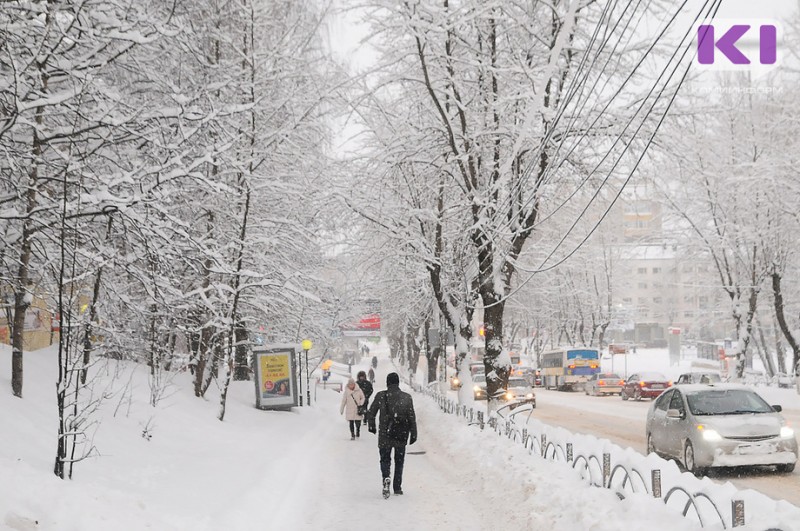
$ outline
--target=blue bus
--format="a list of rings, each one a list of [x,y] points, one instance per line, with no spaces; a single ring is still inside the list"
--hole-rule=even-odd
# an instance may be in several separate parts
[[[553,388],[560,390],[574,390],[581,387],[591,376],[601,371],[599,350],[581,347],[566,347],[545,352],[541,356],[541,360],[543,376],[543,386],[548,389]]]

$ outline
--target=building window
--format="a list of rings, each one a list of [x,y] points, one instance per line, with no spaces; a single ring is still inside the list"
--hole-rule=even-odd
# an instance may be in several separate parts
[[[661,272],[661,268],[659,267],[656,267],[652,268],[652,273],[655,274],[660,274]]]
[[[661,283],[655,282],[657,283],[653,283],[653,288],[656,289],[661,289],[663,288],[663,284]]]
[[[646,303],[646,299],[643,297],[639,297],[637,302],[639,306],[644,306]]]
[[[646,274],[647,272],[647,268],[643,267],[641,267],[637,269],[637,273],[640,274]]]
[[[647,283],[641,282],[639,283],[638,284],[638,288],[641,289],[647,289],[648,286]]]
[[[653,303],[656,304],[661,304],[662,302],[662,298],[660,297],[654,297],[653,299]]]
[[[628,305],[632,303],[632,298],[623,298],[622,300],[623,304],[624,304]]]
[[[685,311],[684,313],[684,317],[691,317],[693,316],[693,312],[691,311]]]

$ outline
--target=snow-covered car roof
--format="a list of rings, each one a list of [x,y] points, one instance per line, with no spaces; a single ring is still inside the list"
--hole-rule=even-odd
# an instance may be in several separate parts
[[[679,389],[683,392],[688,394],[712,390],[745,390],[753,392],[757,392],[753,389],[745,385],[732,383],[712,383],[710,384],[688,384],[679,386]]]

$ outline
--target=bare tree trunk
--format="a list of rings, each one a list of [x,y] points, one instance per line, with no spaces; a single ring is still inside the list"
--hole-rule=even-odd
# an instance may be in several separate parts
[[[597,326],[597,347],[600,351],[604,348],[605,342],[605,335],[607,327],[611,324],[607,321]],[[592,346],[594,345],[589,345]]]
[[[753,321],[757,307],[757,303],[758,291],[756,287],[749,287],[748,308],[745,316],[742,316],[735,308],[733,317],[736,324],[737,340],[738,342],[736,352],[736,378],[743,378],[746,363],[746,357],[749,345],[752,339],[753,325]]]
[[[67,425],[66,410],[66,395],[68,387],[69,371],[69,360],[68,346],[64,342],[69,340],[69,333],[65,334],[64,320],[66,307],[64,303],[65,279],[66,246],[65,213],[62,211],[60,247],[61,258],[59,266],[57,307],[58,307],[60,335],[58,349],[58,378],[56,382],[58,423],[57,451],[54,466],[54,474],[61,479],[65,479],[65,463],[67,455],[68,439],[70,430]],[[62,201],[66,202],[66,175],[64,181],[64,197]]]
[[[219,420],[223,421],[225,416],[227,395],[233,371],[237,333],[237,319],[239,302],[241,294],[241,275],[246,235],[247,235],[248,218],[250,206],[251,192],[249,184],[245,182],[245,200],[244,209],[239,237],[236,266],[233,289],[234,297],[231,310],[227,349],[224,361],[225,375],[220,398]],[[251,18],[251,24],[256,23]],[[252,158],[251,160],[251,172],[252,170]],[[298,376],[302,379],[302,373]]]
[[[205,372],[209,356],[213,332],[212,327],[203,321],[205,311],[198,306],[196,313],[196,324],[200,329],[197,335],[198,339],[195,354],[195,375],[194,386],[195,394],[198,398],[203,396],[207,387],[204,386]],[[207,258],[204,263],[204,276],[202,286],[203,291],[207,291],[210,285],[211,281],[210,277],[212,264],[211,259]],[[207,225],[209,233],[213,230],[215,218],[214,213],[210,210],[207,214]],[[212,168],[212,175],[215,175],[217,171],[215,164]]]
[[[235,331],[236,351],[234,362],[234,372],[233,377],[235,381],[246,381],[250,380],[250,368],[247,361],[249,345],[249,334],[244,322],[237,317],[237,323]]]
[[[773,313],[773,324],[772,328],[774,336],[774,340],[776,353],[778,368],[778,372],[782,374],[789,374],[786,369],[785,353],[781,339],[781,332]]]
[[[759,335],[759,340],[756,344],[759,352],[760,357],[767,373],[767,377],[771,379],[775,376],[775,365],[769,351],[767,342],[766,341],[761,324],[756,318],[756,325]]]
[[[38,203],[37,194],[37,188],[39,179],[38,170],[42,153],[42,146],[36,128],[33,128],[32,151],[34,159],[30,167],[28,185],[26,196],[26,215],[22,226],[20,255],[15,288],[15,300],[12,332],[12,392],[14,396],[22,398],[23,378],[24,323],[26,313],[32,301],[33,295],[30,284],[30,263],[32,251],[33,225],[33,215]],[[43,108],[38,106],[35,119],[38,126],[43,124]],[[47,77],[40,66],[39,70],[42,78],[42,93],[47,91]],[[46,20],[49,25],[50,14],[46,14]]]
[[[510,366],[500,366],[497,361],[502,350],[504,302],[496,301],[484,308],[484,321],[486,348],[484,359],[484,366],[487,377],[487,395],[491,402],[506,386],[510,372]],[[495,296],[484,293],[482,297],[485,303],[492,300]],[[487,375],[494,371],[496,378],[491,378]]]
[[[424,324],[424,341],[425,355],[427,363],[427,374],[426,378],[428,383],[431,382],[436,381],[436,369],[440,353],[440,349],[436,346],[432,348],[430,341],[431,319],[429,314],[426,318]],[[440,334],[443,333],[440,329]]]
[[[792,363],[796,375],[800,376],[800,344],[790,329],[787,323],[784,312],[784,304],[781,283],[781,276],[779,272],[773,270],[772,275],[772,284],[774,299],[775,316],[778,322],[781,331],[792,349],[793,355]]]
[[[421,347],[419,343],[419,339],[420,327],[414,327],[409,335],[410,339],[410,349],[409,366],[413,374],[416,373],[418,367],[418,363],[421,352]]]
[[[164,361],[164,371],[171,371],[174,357],[177,337],[177,332],[174,326],[174,320],[170,319],[168,323],[168,331],[166,343],[167,345],[165,360]]]
[[[222,359],[222,342],[224,339],[219,332],[211,338],[209,360],[210,364],[205,372],[206,372],[205,378],[202,385],[200,396],[204,396],[214,379],[218,377],[219,369],[219,364]]]
[[[88,319],[85,324],[83,343],[84,350],[83,355],[83,365],[80,376],[81,384],[85,384],[87,372],[87,368],[90,362],[91,354],[93,347],[92,337],[93,331],[93,324],[97,319],[97,304],[99,297],[102,278],[103,267],[101,265],[97,271],[95,277],[92,294],[92,298],[89,304],[89,314]],[[110,237],[113,219],[109,214],[107,224],[106,236],[105,240],[108,241]]]

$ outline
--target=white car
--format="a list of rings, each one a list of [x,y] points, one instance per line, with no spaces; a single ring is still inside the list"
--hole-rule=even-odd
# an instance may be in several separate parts
[[[534,408],[536,405],[536,400],[534,390],[525,378],[513,377],[508,379],[508,385],[505,393],[502,397],[502,400],[509,402],[519,402],[530,403]]]

